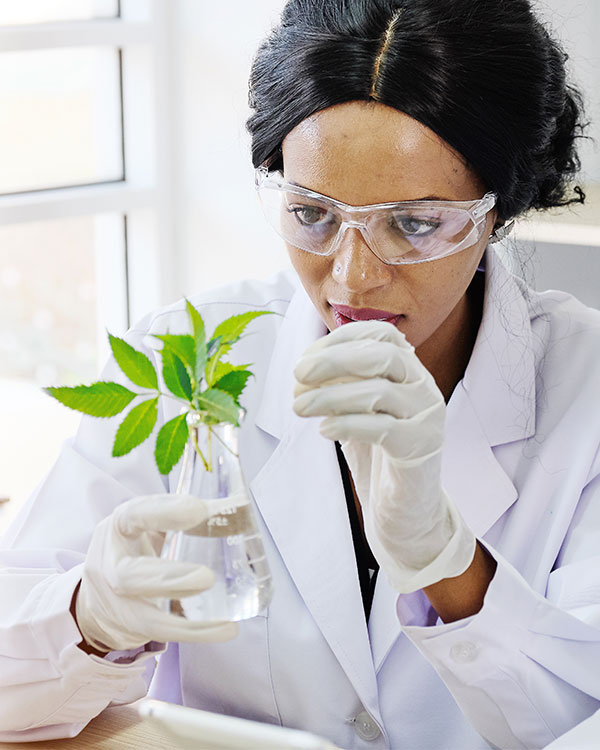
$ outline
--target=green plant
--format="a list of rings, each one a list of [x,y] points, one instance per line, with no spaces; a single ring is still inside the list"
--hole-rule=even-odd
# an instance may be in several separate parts
[[[113,456],[123,456],[145,441],[153,431],[157,418],[159,397],[163,396],[180,402],[185,408],[180,415],[165,423],[158,432],[154,454],[158,470],[163,474],[169,473],[179,460],[189,436],[206,469],[211,470],[210,448],[207,459],[198,446],[195,427],[201,423],[207,424],[209,441],[213,433],[212,426],[222,423],[238,424],[240,397],[252,373],[246,365],[233,365],[224,359],[251,321],[260,316],[271,313],[267,311],[252,311],[228,318],[217,326],[210,339],[206,337],[204,322],[199,312],[186,299],[186,308],[193,333],[184,335],[165,334],[153,336],[164,344],[160,352],[163,379],[167,392],[159,390],[158,374],[151,360],[122,339],[109,334],[109,341],[116,363],[131,382],[144,390],[136,392],[118,383],[101,381],[72,387],[48,387],[44,389],[48,394],[70,408],[95,417],[113,417],[124,411],[137,396],[148,397],[129,411],[117,430],[112,451]],[[194,421],[187,419],[193,413]]]

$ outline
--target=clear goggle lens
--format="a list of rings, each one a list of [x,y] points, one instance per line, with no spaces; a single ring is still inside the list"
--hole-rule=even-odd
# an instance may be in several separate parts
[[[293,246],[314,254],[329,255],[335,251],[343,235],[348,228],[358,229],[373,252],[384,262],[390,264],[402,264],[419,263],[453,254],[478,242],[484,231],[486,214],[494,206],[496,197],[491,192],[479,200],[462,203],[452,202],[424,201],[361,207],[352,207],[295,186],[286,185],[277,172],[274,179],[264,174],[257,176],[257,186],[264,213],[269,223],[285,241]]]

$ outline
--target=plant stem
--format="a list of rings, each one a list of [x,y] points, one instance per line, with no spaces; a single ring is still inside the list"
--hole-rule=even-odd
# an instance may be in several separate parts
[[[213,432],[211,426],[208,426],[207,451],[208,449],[208,462],[209,464],[208,471],[212,472],[212,436]]]
[[[235,453],[220,437],[215,431],[214,433],[215,438],[236,458],[239,458],[239,454]],[[212,431],[211,427],[209,429]]]
[[[191,402],[178,396],[176,396],[169,391],[167,392],[163,392],[157,389],[158,390],[151,390],[139,392],[136,392],[136,396],[141,397],[149,396],[158,394],[159,396],[167,398],[180,403],[185,406],[189,408],[191,404]]]
[[[191,440],[195,450],[201,459],[204,465],[206,471],[212,471],[204,456],[200,448],[198,443],[197,432],[197,428],[189,427],[188,429]]]

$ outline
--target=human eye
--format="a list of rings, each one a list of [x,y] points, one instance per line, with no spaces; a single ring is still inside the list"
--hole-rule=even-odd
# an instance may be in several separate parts
[[[296,221],[303,227],[323,227],[333,223],[335,219],[327,209],[315,205],[299,204],[292,204],[287,207],[288,213],[292,214]]]
[[[412,238],[422,238],[432,236],[440,227],[442,222],[434,217],[422,216],[402,212],[398,213],[392,213],[390,217],[390,225],[395,229],[401,232],[405,237]]]

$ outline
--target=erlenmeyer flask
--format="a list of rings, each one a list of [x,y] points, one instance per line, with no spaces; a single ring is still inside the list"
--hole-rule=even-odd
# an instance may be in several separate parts
[[[269,605],[272,594],[272,580],[261,537],[256,523],[239,462],[237,441],[238,428],[231,424],[205,425],[193,412],[187,416],[191,434],[184,451],[182,468],[176,492],[203,498],[209,504],[209,518],[192,530],[171,532],[167,533],[161,557],[207,565],[215,572],[215,584],[208,590],[191,596],[169,602],[169,610],[194,621],[238,621],[254,617]]]

